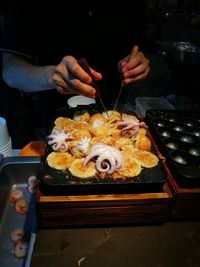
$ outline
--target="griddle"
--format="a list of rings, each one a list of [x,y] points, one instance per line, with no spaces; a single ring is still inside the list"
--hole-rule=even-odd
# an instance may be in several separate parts
[[[200,115],[197,111],[185,110],[152,110],[147,110],[145,120],[148,125],[153,137],[157,144],[161,153],[166,157],[166,163],[173,177],[178,183],[181,187],[200,187]]]
[[[152,168],[144,168],[138,176],[129,178],[125,180],[121,179],[116,179],[116,180],[108,178],[101,179],[99,178],[88,178],[86,179],[74,177],[71,174],[68,170],[64,171],[60,171],[52,168],[48,166],[46,159],[48,155],[52,152],[52,148],[47,144],[46,152],[43,158],[43,169],[41,177],[40,186],[40,191],[45,195],[73,195],[96,194],[107,194],[128,193],[155,192],[162,191],[164,183],[165,183],[168,177],[163,165],[163,163],[160,159],[158,165]],[[87,110],[91,114],[101,112],[101,107],[92,104],[87,106],[83,106],[71,109],[62,108],[56,113],[55,119],[60,116],[72,118],[74,113],[78,111]],[[119,112],[130,113],[128,114],[137,115],[133,112],[118,109]],[[152,152],[156,154],[156,150],[152,146]],[[49,131],[49,134],[52,130],[53,126],[53,122],[52,121],[52,127]]]

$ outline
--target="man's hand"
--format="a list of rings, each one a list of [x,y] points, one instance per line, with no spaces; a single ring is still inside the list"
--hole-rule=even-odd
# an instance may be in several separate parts
[[[74,57],[70,56],[65,56],[61,61],[56,67],[54,73],[52,77],[52,80],[54,84],[57,91],[63,94],[80,94],[91,98],[95,98],[96,90],[91,86],[90,85],[92,82],[92,77],[89,76],[81,67],[78,63],[78,62]],[[92,69],[91,68],[91,72],[95,80],[101,80],[102,78],[101,74]]]
[[[138,51],[137,52],[137,53],[132,57],[129,56],[119,62],[120,70],[121,71],[123,80],[125,85],[128,85],[144,79],[146,78],[150,70],[149,65],[150,61],[146,58],[142,52]]]

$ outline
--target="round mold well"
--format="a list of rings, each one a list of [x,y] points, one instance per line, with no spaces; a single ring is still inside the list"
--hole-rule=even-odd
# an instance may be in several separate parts
[[[177,118],[175,117],[170,117],[166,119],[170,122],[177,122]]]
[[[184,135],[180,137],[180,141],[184,142],[185,143],[193,143],[194,141],[194,140],[191,136],[187,135]]]
[[[174,130],[178,132],[184,132],[185,128],[182,126],[178,125],[174,127],[173,130]]]
[[[165,126],[163,122],[159,121],[155,124],[159,127],[164,127]]]
[[[200,157],[200,148],[195,147],[191,147],[193,148],[190,148],[189,152],[188,150],[189,154],[190,154],[194,156]]]
[[[195,123],[193,121],[189,120],[188,121],[184,121],[184,125],[188,126],[189,127],[194,127]]]
[[[155,126],[160,127],[164,127],[165,125],[164,121],[160,119],[156,118],[157,119],[153,119],[152,122]]]
[[[175,151],[171,156],[174,162],[175,160],[175,162],[180,164],[183,165],[188,165],[190,164],[190,160],[189,156],[188,156],[184,153],[183,153],[180,151]]]
[[[176,150],[177,148],[177,144],[176,143],[172,141],[167,141],[169,142],[165,142],[165,146],[168,148],[173,149],[171,150]]]
[[[171,133],[167,130],[164,130],[160,131],[161,136],[163,137],[170,138],[171,137]]]
[[[197,137],[200,137],[200,130],[196,130],[189,133]]]

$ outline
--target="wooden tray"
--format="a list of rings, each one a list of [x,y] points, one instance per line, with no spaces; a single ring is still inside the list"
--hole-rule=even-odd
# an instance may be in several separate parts
[[[113,225],[142,224],[154,223],[158,224],[162,224],[166,219],[169,204],[172,197],[168,184],[166,182],[162,192],[149,193],[127,194],[94,195],[70,196],[45,196],[38,192],[36,203],[36,212],[40,229],[51,228],[61,228],[81,226],[90,226]]]
[[[178,184],[176,180],[174,180],[166,164],[165,166],[166,170],[168,173],[168,184],[171,191],[173,195],[173,198],[170,203],[169,208],[168,216],[168,220],[185,220],[196,219],[200,219],[200,212],[199,214],[200,206],[200,188],[186,188],[182,187]]]

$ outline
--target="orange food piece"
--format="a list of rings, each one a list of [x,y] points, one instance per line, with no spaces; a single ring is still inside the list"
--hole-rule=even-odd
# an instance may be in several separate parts
[[[43,156],[45,153],[46,146],[44,142],[40,141],[32,141],[29,143],[24,147],[23,147],[19,153],[19,156]]]

